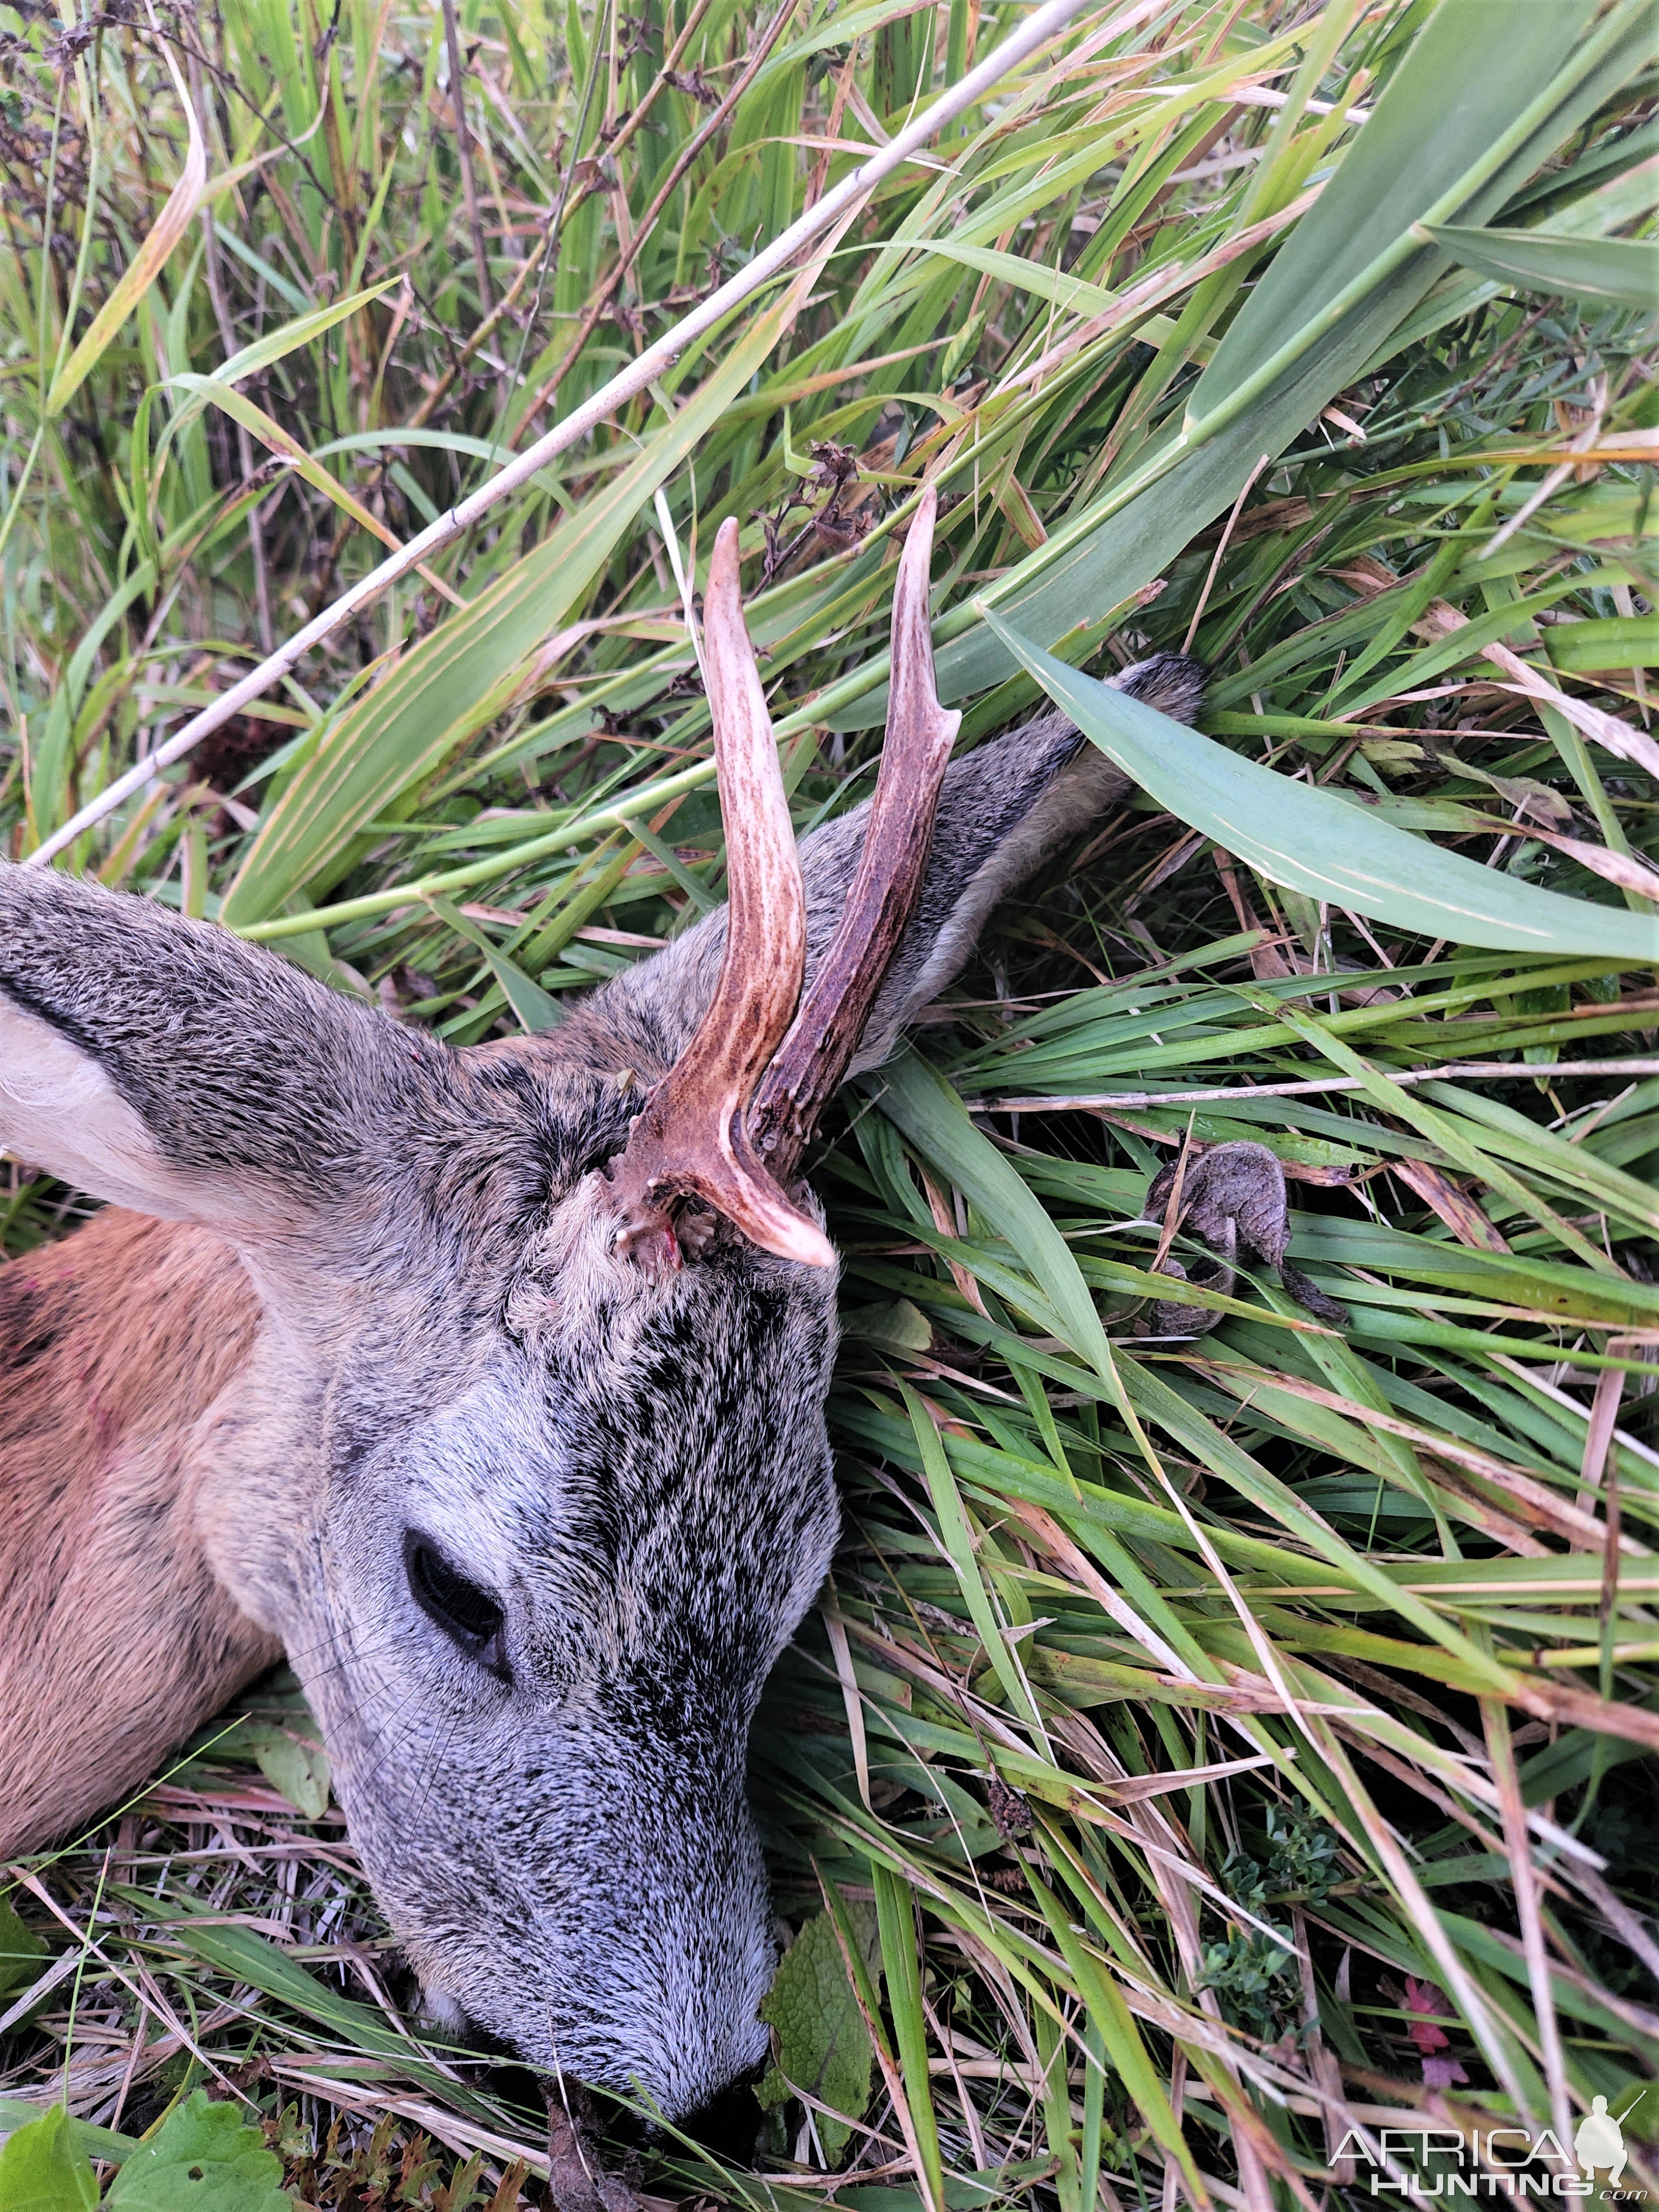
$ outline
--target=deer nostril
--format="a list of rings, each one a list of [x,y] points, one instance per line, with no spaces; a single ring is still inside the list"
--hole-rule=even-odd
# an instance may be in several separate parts
[[[753,2091],[763,2069],[757,2068],[742,2076],[678,2124],[683,2131],[716,2155],[737,2164],[749,2164],[753,2158],[762,2112]]]

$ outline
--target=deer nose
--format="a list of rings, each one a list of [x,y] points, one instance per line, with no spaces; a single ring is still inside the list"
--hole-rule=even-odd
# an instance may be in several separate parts
[[[758,2137],[761,2112],[753,2092],[767,2069],[763,2063],[748,2069],[690,2113],[679,2116],[671,2130],[629,2106],[610,2106],[607,2093],[600,2093],[606,2113],[605,2133],[608,2140],[636,2150],[672,2148],[674,2136],[684,2135],[714,2154],[738,2165],[751,2164]]]
[[[705,2148],[734,2164],[747,2165],[751,2161],[758,2135],[761,2109],[753,2093],[765,2067],[756,2067],[730,2084],[678,2124],[684,2131]]]

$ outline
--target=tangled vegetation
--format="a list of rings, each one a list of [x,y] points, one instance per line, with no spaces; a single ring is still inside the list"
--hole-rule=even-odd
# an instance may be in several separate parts
[[[276,688],[74,840],[57,862],[234,928],[457,1044],[557,1023],[563,1003],[719,902],[724,857],[704,705],[677,581],[731,514],[797,819],[809,824],[864,796],[877,756],[895,546],[924,483],[941,493],[935,600],[941,682],[974,744],[1081,672],[1186,646],[1212,671],[1200,748],[1178,757],[1072,678],[1143,793],[1007,908],[904,1058],[849,1092],[814,1167],[846,1264],[836,1425],[848,1527],[831,1586],[770,1686],[754,1780],[788,1930],[753,2157],[722,2160],[661,2130],[593,2179],[531,2080],[435,2042],[357,1869],[292,1678],[270,1677],[97,1832],[10,1871],[0,1907],[0,2121],[63,2102],[114,2203],[161,2204],[131,2145],[160,2121],[183,2160],[225,2133],[191,2093],[240,2103],[224,2207],[655,2203],[1287,2212],[1443,2169],[1401,2130],[1572,2130],[1605,2096],[1645,2188],[1659,2115],[1659,749],[1650,734],[1659,434],[1650,223],[1659,179],[1650,19],[1631,0],[1146,0],[1091,10],[612,421],[337,629]],[[600,386],[1021,18],[1012,2],[450,0],[114,0],[84,15],[10,0],[0,26],[0,831],[21,859],[229,682]],[[1147,1198],[1160,1168],[1239,1139],[1268,1146],[1290,1179],[1294,1263],[1347,1322],[1318,1321],[1261,1265],[1218,1285]],[[16,1163],[0,1196],[10,1255],[73,1228],[82,1201]],[[1186,1252],[1200,1334],[1148,1334],[1158,1264]]]

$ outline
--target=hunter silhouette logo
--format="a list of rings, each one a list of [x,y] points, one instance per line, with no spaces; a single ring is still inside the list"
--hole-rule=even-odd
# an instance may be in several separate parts
[[[1620,2122],[1608,2113],[1607,2096],[1597,2094],[1593,2099],[1591,2112],[1580,2123],[1574,2138],[1574,2151],[1577,2164],[1585,2173],[1593,2176],[1597,2169],[1609,2169],[1608,2185],[1617,2187],[1625,2169],[1628,2155],[1624,2144]]]

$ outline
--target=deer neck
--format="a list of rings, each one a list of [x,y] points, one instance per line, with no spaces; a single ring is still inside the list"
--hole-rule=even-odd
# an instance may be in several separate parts
[[[260,1324],[255,1295],[234,1252],[208,1232],[108,1209],[71,1237],[0,1266],[0,1855],[33,1849],[86,1821],[139,1785],[162,1758],[278,1654],[275,1638],[247,1617],[214,1572],[201,1529],[200,1498],[210,1412],[248,1361]]]

